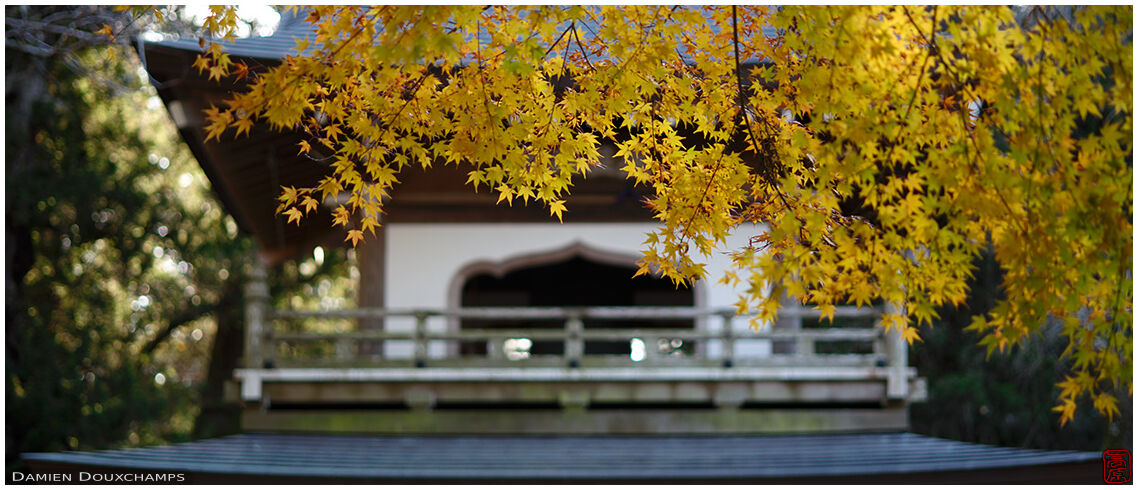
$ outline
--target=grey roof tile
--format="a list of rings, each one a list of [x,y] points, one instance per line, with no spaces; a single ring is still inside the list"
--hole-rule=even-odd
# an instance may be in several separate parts
[[[221,42],[224,50],[234,56],[273,60],[282,59],[287,55],[297,55],[296,41],[300,39],[315,39],[315,31],[313,26],[304,21],[306,13],[302,10],[298,13],[282,12],[280,22],[276,31],[269,36],[242,38],[227,42]],[[204,51],[196,38],[174,39],[155,41],[149,41],[148,44],[198,52]],[[578,30],[582,39],[592,38],[598,30],[598,25],[592,21],[582,21],[578,23],[582,28]],[[764,27],[763,36],[776,37],[778,32],[769,27]],[[478,37],[489,43],[488,35],[480,32]],[[745,61],[751,63],[760,60],[753,58]],[[566,22],[562,27],[569,27]],[[692,61],[685,55],[685,60]],[[705,12],[705,17],[709,15]]]
[[[167,446],[104,451],[24,454],[26,460],[69,464],[153,470],[284,476],[430,479],[445,478],[547,479],[572,478],[641,479],[654,478],[788,478],[803,476],[893,474],[1002,468],[1093,461],[1099,458],[1098,452],[1050,451],[998,447],[947,440],[909,433],[871,433],[867,434],[781,436],[513,436],[361,436],[297,434],[245,434]]]
[[[226,52],[234,56],[246,57],[270,60],[282,59],[287,54],[296,55],[296,40],[301,39],[315,39],[315,33],[310,24],[306,23],[302,16],[282,13],[281,20],[276,31],[271,36],[260,36],[237,39],[233,41],[221,43]],[[197,38],[184,38],[147,42],[149,44],[174,48],[189,51],[203,52]]]

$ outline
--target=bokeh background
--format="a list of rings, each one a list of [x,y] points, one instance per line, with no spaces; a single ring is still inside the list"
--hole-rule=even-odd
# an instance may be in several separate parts
[[[107,6],[5,6],[6,46],[5,73],[6,116],[5,165],[6,298],[5,327],[6,468],[20,469],[19,453],[147,446],[236,433],[239,407],[225,403],[223,391],[240,354],[243,335],[242,289],[253,247],[215,197],[207,179],[174,128],[137,55],[132,36],[196,36],[201,13],[181,7],[162,9],[162,23],[133,22],[113,40],[97,33],[105,24],[121,25],[128,14]],[[970,300],[962,307],[942,311],[939,325],[921,332],[924,342],[910,349],[910,362],[929,383],[929,401],[911,407],[911,431],[965,441],[1029,448],[1096,450],[1132,447],[1132,394],[1120,393],[1122,416],[1109,421],[1085,405],[1074,420],[1061,428],[1052,409],[1067,362],[1058,358],[1065,346],[1057,334],[1038,336],[1007,352],[987,354],[963,328],[999,298],[1000,267],[989,257],[980,258]],[[326,249],[290,262],[270,277],[273,301],[295,309],[354,307],[355,258],[349,249]],[[246,34],[272,32],[273,10],[248,13]]]

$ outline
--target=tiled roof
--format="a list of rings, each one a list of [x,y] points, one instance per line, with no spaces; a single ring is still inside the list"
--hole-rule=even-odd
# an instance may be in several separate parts
[[[227,42],[221,42],[224,49],[233,56],[246,57],[270,60],[282,59],[287,55],[297,55],[296,44],[297,39],[315,39],[315,31],[313,26],[305,21],[305,10],[298,13],[282,12],[280,22],[276,31],[269,36],[241,38]],[[203,51],[197,38],[174,39],[148,42],[148,44],[198,52]],[[598,28],[596,22],[586,21],[578,21],[580,35],[584,40],[593,37]],[[776,37],[778,31],[766,26],[763,30],[763,36]],[[480,31],[479,35],[483,42],[489,42],[489,37]],[[749,63],[757,61],[757,59],[744,60]]]
[[[304,16],[282,13],[280,22],[275,32],[269,36],[240,38],[230,42],[222,42],[224,49],[233,56],[247,57],[272,60],[283,58],[287,54],[296,55],[296,39],[314,38],[315,34],[311,25],[304,21]],[[190,51],[202,51],[201,47],[197,38],[185,38],[150,42],[150,44]]]
[[[24,454],[23,458],[32,462],[110,468],[216,474],[388,480],[447,480],[548,481],[582,479],[628,480],[709,479],[781,479],[801,477],[833,477],[835,481],[854,476],[1011,469],[1096,461],[1099,453],[1071,451],[1048,451],[999,447],[941,439],[910,433],[868,433],[839,435],[618,437],[614,436],[356,436],[300,434],[245,434],[167,446],[104,451]]]

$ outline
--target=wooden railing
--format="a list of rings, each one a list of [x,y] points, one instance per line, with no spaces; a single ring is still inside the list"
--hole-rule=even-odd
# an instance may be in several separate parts
[[[897,331],[883,332],[878,319],[883,311],[904,314],[887,305],[882,308],[837,307],[830,328],[820,328],[818,310],[796,306],[781,308],[778,321],[753,330],[749,317],[730,309],[690,307],[617,307],[363,308],[332,311],[273,310],[262,267],[255,267],[245,293],[247,322],[244,367],[236,370],[242,401],[266,407],[272,400],[301,403],[331,400],[376,403],[404,401],[410,407],[431,406],[436,399],[452,403],[556,402],[566,407],[592,403],[711,402],[720,407],[737,407],[744,403],[895,402],[923,398],[922,382],[907,364],[907,345]]]
[[[272,310],[263,267],[255,267],[245,293],[247,325],[244,366],[251,369],[282,367],[480,367],[560,367],[571,368],[605,366],[694,366],[728,368],[735,366],[834,366],[889,367],[901,373],[907,369],[907,346],[896,331],[885,333],[876,320],[882,312],[880,308],[836,307],[832,324],[839,326],[851,319],[870,328],[803,328],[803,320],[819,317],[816,309],[793,306],[780,309],[778,328],[739,328],[749,322],[732,309],[677,307],[452,308],[437,309],[362,308],[332,311]],[[561,343],[558,355],[510,356],[505,348],[508,340]],[[626,342],[643,346],[643,356],[587,354],[589,342]],[[460,328],[462,320],[517,322],[558,322],[561,328]],[[461,356],[459,345],[485,344],[485,355]],[[361,319],[378,319],[387,326],[379,329],[356,329]],[[686,328],[636,328],[636,323],[686,324]],[[661,341],[686,347],[668,352],[655,348]],[[857,349],[824,349],[842,342]],[[623,321],[634,328],[610,328]],[[596,328],[597,320],[609,328]],[[769,343],[756,350],[755,344]],[[337,321],[340,328],[328,328]]]
[[[605,307],[405,309],[366,308],[331,311],[276,311],[263,306],[252,308],[246,367],[409,366],[562,366],[567,368],[622,365],[699,366],[841,365],[883,367],[891,363],[884,332],[879,328],[801,328],[757,330],[737,327],[735,310],[682,307]],[[561,328],[457,328],[462,320],[515,322],[558,322]],[[558,342],[562,348],[556,355],[530,356],[523,350],[509,351],[510,343]],[[631,353],[586,355],[586,345],[595,342],[623,343],[630,346]],[[835,311],[835,325],[849,318],[868,319],[881,315],[877,309],[848,307]],[[689,324],[688,328],[611,328],[621,320],[632,325],[646,321]],[[785,308],[779,313],[783,318],[818,317],[815,309]],[[353,320],[376,319],[387,321],[387,329],[359,330]],[[757,341],[778,342],[782,352],[770,352],[770,344],[756,350],[740,349],[739,344]],[[458,345],[485,344],[485,355],[460,356]],[[341,329],[334,332],[311,328],[313,318],[321,325],[340,319]],[[587,328],[588,323],[603,321],[609,328]],[[846,349],[826,348],[844,342]],[[390,343],[384,356],[382,343]]]

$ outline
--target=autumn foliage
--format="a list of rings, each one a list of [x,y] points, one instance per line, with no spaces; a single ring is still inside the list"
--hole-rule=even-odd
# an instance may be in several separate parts
[[[626,176],[652,191],[647,203],[661,224],[646,240],[641,269],[684,282],[705,276],[701,261],[741,223],[764,223],[766,231],[733,255],[736,271],[721,279],[746,290],[737,307],[772,320],[784,292],[831,315],[836,305],[886,302],[897,306],[882,322],[916,341],[918,325],[935,320],[937,307],[964,301],[975,255],[991,249],[1004,270],[1001,302],[972,324],[988,351],[1008,349],[1049,322],[1062,323],[1073,365],[1055,408],[1065,422],[1085,395],[1103,414],[1117,414],[1116,389],[1132,389],[1132,7],[1049,8],[959,7],[400,7],[322,7],[307,12],[317,34],[277,67],[254,75],[212,44],[197,65],[212,76],[252,77],[249,89],[209,112],[209,137],[246,133],[255,121],[308,134],[297,151],[330,153],[328,175],[313,188],[284,188],[279,210],[292,223],[319,209],[316,203],[344,193],[350,197],[332,215],[354,245],[379,226],[383,200],[406,166],[456,165],[466,170],[472,190],[495,192],[500,202],[538,203],[561,219],[572,183],[601,164],[600,144],[612,143]],[[229,11],[218,8],[213,30],[224,33]]]

